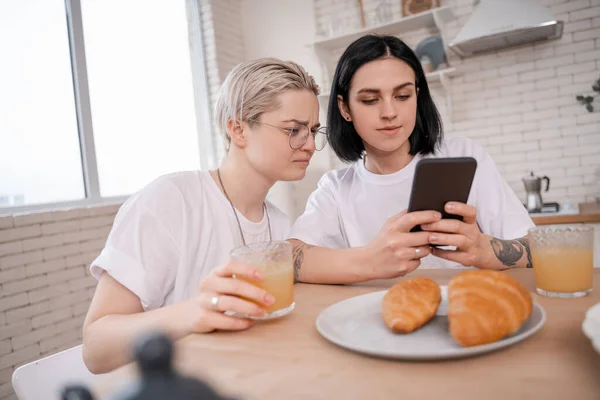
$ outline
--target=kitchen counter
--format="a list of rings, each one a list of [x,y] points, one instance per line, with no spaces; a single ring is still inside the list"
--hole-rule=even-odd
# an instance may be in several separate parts
[[[531,216],[533,222],[537,225],[565,224],[586,223],[600,223],[600,203],[579,203],[579,212],[572,214],[551,214],[547,215],[541,214],[536,214]]]

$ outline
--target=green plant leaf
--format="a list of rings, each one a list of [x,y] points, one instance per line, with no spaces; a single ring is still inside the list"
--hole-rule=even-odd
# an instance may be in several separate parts
[[[587,104],[586,107],[587,111],[591,113],[594,110],[592,105],[591,104]]]
[[[592,90],[596,92],[600,92],[600,84],[597,83],[592,86]]]
[[[576,98],[576,100],[583,103],[584,101],[584,96],[580,95],[577,95]]]
[[[589,104],[593,102],[593,97],[591,96],[587,96],[584,101],[585,101],[585,103]]]

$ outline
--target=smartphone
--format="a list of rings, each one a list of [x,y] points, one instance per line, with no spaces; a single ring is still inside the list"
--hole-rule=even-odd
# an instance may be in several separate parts
[[[408,212],[433,210],[441,213],[443,219],[457,219],[462,220],[461,216],[447,213],[444,209],[445,204],[450,201],[467,203],[477,166],[476,160],[471,157],[458,157],[454,158],[428,158],[420,160],[416,166],[408,208]],[[421,231],[420,225],[411,228],[411,232]]]

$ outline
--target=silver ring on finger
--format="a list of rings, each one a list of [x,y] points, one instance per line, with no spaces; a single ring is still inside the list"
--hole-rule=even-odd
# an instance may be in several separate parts
[[[415,257],[418,258],[420,257],[421,249],[419,248],[415,248]]]
[[[219,310],[218,306],[220,298],[221,297],[217,295],[210,297],[210,302],[211,308],[213,308],[215,310]]]

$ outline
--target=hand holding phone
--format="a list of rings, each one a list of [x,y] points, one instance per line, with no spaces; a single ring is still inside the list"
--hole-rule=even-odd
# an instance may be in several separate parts
[[[444,206],[449,202],[467,203],[477,166],[476,160],[471,157],[459,157],[457,158],[429,158],[420,160],[416,166],[408,209],[408,212],[433,210],[442,213],[442,219],[455,219],[462,220],[461,216],[447,212]],[[417,232],[422,230],[420,225],[413,227],[410,232]]]

